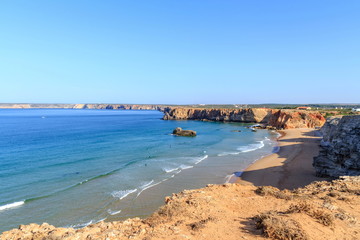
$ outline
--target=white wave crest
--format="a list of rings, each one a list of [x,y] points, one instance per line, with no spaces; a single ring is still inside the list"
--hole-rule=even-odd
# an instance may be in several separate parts
[[[67,228],[72,228],[76,229],[83,228],[91,224],[95,224],[105,220],[107,219],[105,218],[99,220],[98,221],[92,220],[90,220],[89,222],[81,223],[72,225],[64,226]]]
[[[115,215],[121,213],[122,210],[116,211],[111,211],[111,209],[108,209],[107,212],[111,215]]]
[[[144,189],[145,188],[154,182],[154,180],[149,181],[148,183],[146,183],[139,187],[140,189]]]
[[[81,223],[73,225],[65,226],[67,227],[76,229],[85,227],[93,223],[93,220],[90,221],[85,223]]]
[[[169,173],[177,170],[180,168],[167,168],[166,167],[162,168],[163,171],[167,173]]]
[[[24,204],[26,202],[22,201],[17,201],[19,202],[16,202],[8,204],[1,206],[0,207],[0,211],[8,209],[17,207]]]
[[[218,156],[223,156],[232,155],[236,155],[242,152],[224,152],[217,155]]]
[[[116,198],[119,198],[120,200],[126,197],[132,193],[136,192],[138,190],[136,189],[129,189],[131,190],[126,190],[116,191],[112,192],[111,195]]]
[[[141,189],[141,191],[137,194],[136,198],[144,191],[147,189],[157,185],[161,183],[162,181],[159,182],[151,185],[149,185]]]
[[[207,158],[208,158],[208,155],[207,155],[197,158],[194,159],[194,163],[197,164],[201,162]]]
[[[257,150],[263,148],[265,146],[264,141],[258,141],[258,143],[250,144],[246,146],[242,146],[238,148],[237,149],[242,152],[249,152]]]
[[[181,164],[180,169],[185,170],[186,169],[193,168],[193,166],[187,165],[182,165]]]

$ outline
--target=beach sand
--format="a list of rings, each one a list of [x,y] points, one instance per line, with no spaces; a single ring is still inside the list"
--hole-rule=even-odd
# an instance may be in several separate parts
[[[248,167],[237,180],[237,182],[246,185],[250,185],[261,186],[265,185],[272,186],[282,189],[292,189],[305,186],[314,181],[322,181],[327,179],[315,177],[315,170],[312,165],[313,157],[318,155],[321,137],[319,137],[316,129],[287,129],[279,132],[283,135],[278,140],[280,149],[279,151],[263,158],[257,161]]]

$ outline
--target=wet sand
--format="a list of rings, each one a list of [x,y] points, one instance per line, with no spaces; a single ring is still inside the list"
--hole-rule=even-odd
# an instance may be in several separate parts
[[[253,185],[257,186],[268,185],[283,189],[292,189],[304,186],[314,181],[322,181],[327,179],[315,177],[315,170],[312,165],[313,157],[318,155],[321,137],[319,137],[316,129],[287,129],[279,132],[283,135],[278,140],[280,149],[279,151],[263,158],[257,161],[248,167],[237,180],[236,182],[246,185]]]

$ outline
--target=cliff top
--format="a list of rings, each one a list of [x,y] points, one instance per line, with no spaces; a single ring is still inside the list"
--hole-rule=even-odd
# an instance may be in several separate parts
[[[292,191],[285,190],[281,191],[273,187],[263,187],[245,186],[237,184],[211,185],[205,188],[194,190],[186,190],[165,199],[166,204],[151,216],[143,220],[137,218],[119,222],[102,222],[88,226],[82,229],[76,229],[56,228],[47,224],[38,225],[34,224],[23,225],[16,229],[3,233],[0,239],[123,239],[244,239],[263,239],[267,237],[279,239],[360,239],[360,226],[358,220],[360,216],[360,177],[346,177],[332,182],[315,182],[305,187]]]

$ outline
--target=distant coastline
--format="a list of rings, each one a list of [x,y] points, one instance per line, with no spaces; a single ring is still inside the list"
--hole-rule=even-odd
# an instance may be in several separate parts
[[[107,109],[112,110],[110,109],[117,110],[159,110],[163,109],[166,105],[141,104],[48,104],[28,103],[0,103],[0,109],[30,109],[34,108],[53,109]]]

